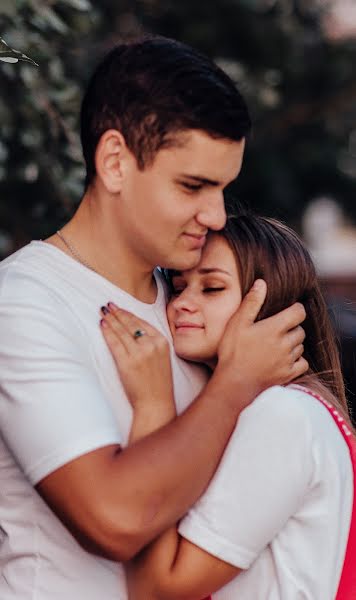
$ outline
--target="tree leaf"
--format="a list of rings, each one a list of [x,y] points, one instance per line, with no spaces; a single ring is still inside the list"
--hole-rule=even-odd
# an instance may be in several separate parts
[[[36,62],[21,52],[12,48],[0,37],[0,60],[4,62],[11,63],[17,63],[18,61],[22,61],[27,62],[35,66],[40,66]]]
[[[19,62],[19,59],[17,58],[12,57],[8,56],[2,56],[0,53],[0,60],[7,63],[15,63]]]
[[[91,3],[87,0],[62,0],[62,3],[66,3],[65,4],[70,6],[75,9],[82,11],[87,11],[92,9]]]

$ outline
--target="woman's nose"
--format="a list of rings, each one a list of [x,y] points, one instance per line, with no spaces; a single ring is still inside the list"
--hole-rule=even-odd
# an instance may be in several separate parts
[[[193,294],[185,289],[181,292],[173,299],[172,304],[176,311],[181,311],[194,312],[198,309],[196,300]]]

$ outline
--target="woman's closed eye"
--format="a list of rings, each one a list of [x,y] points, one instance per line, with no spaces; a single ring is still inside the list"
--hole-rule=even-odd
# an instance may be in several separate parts
[[[227,288],[223,286],[206,286],[201,289],[202,293],[206,294],[222,292]],[[175,297],[178,296],[184,291],[185,287],[176,287],[171,289],[171,296]]]
[[[223,291],[227,288],[224,287],[205,287],[204,289],[203,287],[203,292],[206,293],[211,293]]]

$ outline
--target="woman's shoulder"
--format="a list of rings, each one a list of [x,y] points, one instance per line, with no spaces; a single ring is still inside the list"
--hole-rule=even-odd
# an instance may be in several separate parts
[[[284,386],[274,386],[259,394],[254,401],[241,415],[250,423],[257,420],[262,421],[270,428],[276,430],[282,428],[294,439],[304,434],[304,442],[307,437],[311,443],[319,440],[323,445],[326,440],[339,439],[340,434],[334,420],[322,398],[312,393],[305,387],[291,385]]]
[[[266,412],[276,412],[281,416],[285,415],[287,416],[300,414],[301,416],[313,409],[312,407],[321,404],[316,399],[312,398],[309,392],[306,388],[298,387],[291,385],[284,386],[276,385],[265,390],[258,395],[250,406],[245,410],[251,410],[251,412],[256,412],[261,413]]]

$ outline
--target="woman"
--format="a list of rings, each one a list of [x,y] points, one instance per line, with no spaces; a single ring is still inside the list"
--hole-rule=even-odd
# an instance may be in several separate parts
[[[303,302],[307,315],[304,327],[306,334],[305,347],[298,350],[309,361],[310,371],[306,377],[285,387],[276,386],[265,391],[242,413],[219,467],[207,491],[178,526],[163,534],[133,562],[129,575],[130,597],[134,600],[187,600],[198,599],[213,593],[214,600],[332,600],[352,598],[355,582],[350,556],[356,549],[355,521],[352,517],[354,496],[353,477],[354,440],[347,407],[336,345],[310,256],[295,233],[279,222],[261,217],[243,215],[229,218],[224,231],[210,235],[198,266],[190,271],[169,273],[172,295],[167,311],[176,353],[183,358],[204,363],[211,371],[223,357],[219,354],[219,344],[228,321],[255,280],[262,277],[267,283],[267,297],[259,318],[267,318],[296,301]],[[167,348],[163,339],[152,327],[133,316],[130,324],[139,332],[133,357],[123,351],[120,312],[113,305],[102,321],[103,333],[116,361],[134,411],[131,443],[175,417],[171,380],[167,377],[155,398],[146,399],[152,377],[161,361],[167,361]]]

